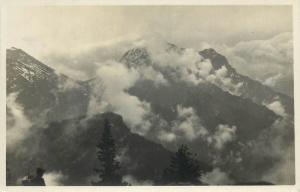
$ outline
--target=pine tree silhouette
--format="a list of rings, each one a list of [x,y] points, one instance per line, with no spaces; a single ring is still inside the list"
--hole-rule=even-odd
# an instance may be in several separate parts
[[[97,156],[101,164],[101,169],[95,169],[95,170],[99,175],[100,181],[96,182],[92,182],[92,185],[124,185],[124,183],[122,183],[121,176],[117,173],[120,168],[120,163],[115,159],[116,155],[116,149],[115,145],[114,140],[111,133],[111,125],[108,120],[105,119],[104,124],[104,131],[103,131],[101,140],[98,145],[98,152]]]
[[[192,157],[192,153],[191,153],[186,145],[181,145],[178,150],[175,154],[171,159],[171,162],[168,168],[165,169],[161,180],[161,183],[167,185],[184,185],[193,184],[200,185],[201,183],[199,179],[201,176],[201,172],[199,163],[196,159]]]

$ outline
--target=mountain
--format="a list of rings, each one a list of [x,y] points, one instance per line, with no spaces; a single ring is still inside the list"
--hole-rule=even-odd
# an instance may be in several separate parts
[[[128,92],[150,103],[155,114],[159,114],[161,118],[162,118],[169,122],[176,120],[177,116],[174,110],[178,104],[187,108],[192,106],[195,110],[197,115],[201,118],[203,126],[208,128],[211,131],[220,124],[235,125],[239,128],[236,132],[241,140],[247,140],[251,138],[255,138],[259,132],[273,123],[277,117],[273,112],[262,106],[255,104],[249,100],[234,96],[221,90],[221,89],[211,84],[201,84],[197,86],[189,86],[183,83],[177,83],[172,85],[158,87],[150,81],[143,81],[138,83],[132,88]]]
[[[59,120],[80,116],[85,114],[88,106],[89,94],[88,86],[84,86],[81,82],[72,79],[64,75],[58,73],[54,70],[31,56],[22,50],[15,48],[7,49],[6,66],[6,80],[7,84],[6,89],[8,95],[12,93],[17,93],[17,102],[23,106],[26,115],[31,119],[40,119],[42,114],[48,121]]]
[[[138,180],[147,180],[154,181],[160,178],[163,170],[168,166],[172,152],[167,150],[159,144],[154,143],[136,134],[131,133],[123,121],[122,116],[112,113],[106,113],[97,115],[88,119],[84,117],[80,118],[66,120],[58,122],[53,122],[42,128],[35,127],[31,127],[31,135],[23,142],[22,149],[7,152],[7,164],[14,176],[22,176],[30,170],[34,170],[37,165],[44,167],[49,172],[58,172],[65,177],[62,181],[64,185],[90,185],[91,180],[99,180],[93,170],[100,167],[97,157],[97,144],[104,128],[104,120],[107,119],[112,125],[112,133],[116,143],[118,161],[121,161],[121,173],[133,177]],[[205,163],[200,163],[208,172],[212,167]]]
[[[257,151],[265,150],[264,146],[260,146],[261,149],[256,149],[256,144],[268,145],[280,138],[281,145],[287,146],[291,146],[291,156],[293,156],[294,135],[293,118],[293,99],[285,95],[278,93],[256,81],[250,78],[239,74],[228,62],[226,58],[212,49],[208,49],[198,52],[199,56],[210,61],[212,68],[207,75],[204,80],[197,84],[179,79],[180,75],[177,70],[176,61],[172,60],[171,67],[159,64],[157,60],[151,58],[152,54],[144,47],[130,50],[124,54],[120,61],[130,67],[138,69],[146,65],[151,66],[156,70],[161,72],[168,82],[168,84],[157,85],[156,83],[150,80],[141,80],[128,90],[130,94],[136,96],[141,100],[150,103],[153,113],[160,118],[154,123],[153,131],[148,137],[152,140],[163,143],[169,150],[175,150],[177,142],[188,143],[194,152],[202,154],[201,158],[208,162],[214,162],[213,165],[219,167],[229,173],[230,177],[238,181],[245,180],[254,181],[263,177],[264,173],[269,171],[276,167],[276,162],[281,161],[282,155],[276,156]],[[175,141],[161,140],[158,135],[162,135],[161,128],[156,128],[163,121],[165,132],[177,130],[176,126],[184,125],[196,137],[183,137],[182,132],[187,133],[187,130],[181,132]],[[178,125],[179,114],[178,107],[183,107],[184,111],[191,109],[199,119],[198,125],[193,125],[194,115]],[[279,100],[288,116],[283,118],[265,106]],[[212,74],[216,78],[220,70],[226,72],[222,77],[225,83],[230,84],[234,87],[238,87],[237,91],[232,93],[224,84],[213,81],[208,81]],[[185,49],[179,48],[172,44],[165,52],[173,52],[169,55],[179,54],[178,60],[182,59]],[[232,139],[223,145],[221,150],[214,148],[211,142],[211,137],[215,137],[217,143],[224,140],[223,136]],[[273,130],[278,121],[286,121],[282,127],[276,129],[281,131],[280,133]],[[220,127],[226,127],[227,132],[219,133]],[[189,69],[186,69],[192,71],[184,74],[185,76],[195,72],[195,77],[199,73]],[[197,129],[205,132],[197,137]],[[203,126],[205,129],[198,128]],[[217,138],[215,134],[219,134]]]
[[[231,79],[233,84],[236,85],[240,84],[241,85],[238,89],[239,96],[244,98],[249,99],[256,103],[260,105],[266,105],[271,103],[275,101],[280,101],[285,107],[286,113],[293,115],[294,113],[294,103],[292,98],[288,96],[281,93],[275,91],[271,88],[263,84],[258,81],[254,80],[249,77],[239,74],[228,62],[225,56],[221,55],[213,49],[209,48],[198,52],[204,59],[208,59],[213,67],[210,73],[214,73],[219,70],[223,67],[226,69],[226,77]],[[120,62],[124,63],[128,66],[133,68],[138,67],[145,65],[153,65],[154,69],[164,70],[154,64],[157,61],[153,61],[149,52],[146,47],[138,47],[130,50],[126,52],[120,60]],[[182,55],[186,49],[178,47],[174,44],[168,43],[166,47],[166,52],[174,52]],[[173,75],[168,72],[164,72],[164,77],[169,77]],[[172,81],[171,77],[167,79]]]
[[[13,48],[7,50],[7,96],[17,92],[17,97],[16,101],[24,110],[25,114],[33,124],[29,129],[26,137],[22,142],[22,147],[18,147],[11,150],[7,150],[7,165],[11,173],[11,180],[15,181],[32,171],[38,166],[45,167],[49,173],[58,173],[63,175],[62,185],[89,185],[93,179],[97,180],[92,169],[99,167],[98,160],[96,156],[96,148],[103,129],[103,123],[104,119],[108,119],[113,125],[112,131],[117,145],[118,152],[118,157],[122,163],[122,168],[121,173],[142,181],[147,180],[152,182],[159,179],[163,170],[168,166],[172,152],[166,149],[159,144],[148,140],[139,135],[130,132],[120,115],[109,113],[99,114],[92,117],[85,117],[90,93],[90,86],[93,86],[93,80],[83,82],[73,80],[62,74],[57,74],[54,69],[47,66],[20,49]],[[211,170],[211,166],[206,163],[201,164],[207,171]],[[43,123],[36,120],[43,117]],[[155,164],[156,160],[159,160],[160,164]],[[12,115],[8,109],[8,116]]]
[[[92,169],[98,165],[95,156],[97,142],[102,130],[103,119],[108,118],[113,125],[113,132],[119,151],[119,157],[123,164],[122,173],[132,176],[138,180],[156,180],[168,163],[170,155],[177,149],[178,145],[184,143],[189,145],[192,151],[198,154],[197,158],[203,162],[209,162],[214,166],[225,172],[227,176],[238,183],[260,183],[264,183],[287,184],[287,182],[265,180],[265,175],[270,172],[274,172],[285,159],[294,160],[294,148],[293,99],[283,94],[277,92],[248,77],[239,74],[228,62],[226,58],[212,49],[208,49],[201,51],[180,48],[173,44],[168,44],[162,54],[158,56],[151,53],[147,47],[138,47],[128,50],[119,60],[126,68],[140,74],[139,78],[133,85],[124,91],[132,97],[141,102],[148,104],[150,111],[143,120],[149,123],[149,132],[143,135],[132,133],[133,127],[126,126],[121,116],[113,113],[107,113],[91,116],[87,113],[90,102],[92,96],[101,100],[101,93],[93,91],[93,87],[99,84],[97,77],[87,81],[77,81],[57,72],[21,50],[14,48],[7,50],[7,97],[17,93],[16,102],[20,105],[32,123],[28,129],[25,139],[19,144],[20,148],[15,148],[7,151],[7,165],[16,179],[37,165],[41,165],[53,173],[60,173],[65,176],[62,182],[66,185],[88,185],[93,176]],[[274,102],[281,103],[285,116],[270,107]],[[206,171],[210,171],[212,166],[202,163]],[[36,123],[36,119],[44,119],[42,123]],[[290,166],[287,171],[293,173],[294,169]],[[6,115],[11,116],[9,106]],[[291,179],[288,184],[293,183]]]
[[[213,49],[206,49],[199,52],[199,54],[205,58],[210,60],[215,70],[219,69],[223,66],[225,66],[228,72],[228,74],[232,79],[234,83],[243,83],[239,90],[243,98],[247,98],[258,104],[271,103],[278,100],[285,106],[286,112],[292,115],[294,114],[294,104],[293,99],[288,96],[278,92],[276,92],[269,87],[264,85],[258,81],[252,79],[246,76],[239,74],[228,62],[226,58],[222,55],[218,53]]]

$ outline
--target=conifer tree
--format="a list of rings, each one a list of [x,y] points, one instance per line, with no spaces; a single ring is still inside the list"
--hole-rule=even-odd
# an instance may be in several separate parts
[[[115,159],[116,157],[116,149],[113,137],[111,131],[111,125],[108,120],[104,120],[104,129],[103,131],[101,140],[98,145],[98,152],[97,156],[99,160],[101,165],[101,169],[95,169],[95,170],[99,175],[100,181],[96,182],[92,182],[93,185],[123,185],[122,181],[121,180],[121,176],[117,173],[120,168],[120,163]]]
[[[201,176],[201,172],[198,160],[194,158],[186,145],[181,145],[176,153],[172,156],[171,161],[169,167],[165,169],[162,178],[162,184],[170,185],[193,184],[200,184],[202,183],[198,180]]]

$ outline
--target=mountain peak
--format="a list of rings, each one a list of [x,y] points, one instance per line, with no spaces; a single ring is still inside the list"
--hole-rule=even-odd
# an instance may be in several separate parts
[[[129,67],[137,65],[147,65],[151,64],[151,59],[147,50],[145,47],[138,47],[131,49],[126,52],[123,56],[120,61],[125,64],[129,66]]]
[[[236,70],[229,64],[226,58],[222,55],[218,53],[218,52],[211,48],[207,48],[209,49],[205,49],[199,52],[200,55],[206,59],[208,59],[210,60],[212,65],[215,70],[217,70],[225,66],[229,74],[236,74]]]
[[[219,54],[212,48],[208,48],[201,51],[203,54],[204,54],[212,56],[216,56]]]

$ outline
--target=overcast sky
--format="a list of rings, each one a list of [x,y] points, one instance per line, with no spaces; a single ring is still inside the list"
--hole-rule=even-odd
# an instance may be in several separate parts
[[[242,41],[269,38],[280,33],[292,31],[291,7],[285,6],[208,6],[160,7],[84,7],[80,6],[74,7],[61,7],[63,6],[41,7],[36,6],[34,7],[12,7],[8,12],[8,17],[9,45],[24,46],[24,48],[29,45],[58,49],[59,47],[67,49],[74,49],[81,45],[89,45],[111,40],[118,38],[141,36],[150,33],[156,33],[175,43],[185,46],[195,46],[202,41],[232,44]]]
[[[86,6],[67,7],[63,6],[57,6],[47,7],[34,6],[30,7],[9,7],[7,13],[7,47],[15,46],[23,49],[33,56],[62,71],[67,68],[74,68],[73,72],[67,71],[68,75],[78,79],[89,76],[79,64],[73,62],[78,55],[98,46],[107,48],[120,42],[129,41],[148,36],[157,36],[166,41],[173,42],[179,46],[195,48],[199,50],[208,47],[212,47],[226,56],[234,67],[243,74],[250,76],[291,95],[292,67],[292,7],[288,6],[175,6],[132,7]],[[56,58],[62,56],[66,57],[57,62]],[[255,55],[248,56],[255,50]],[[69,59],[67,63],[61,62]],[[76,72],[76,68],[82,70]]]

